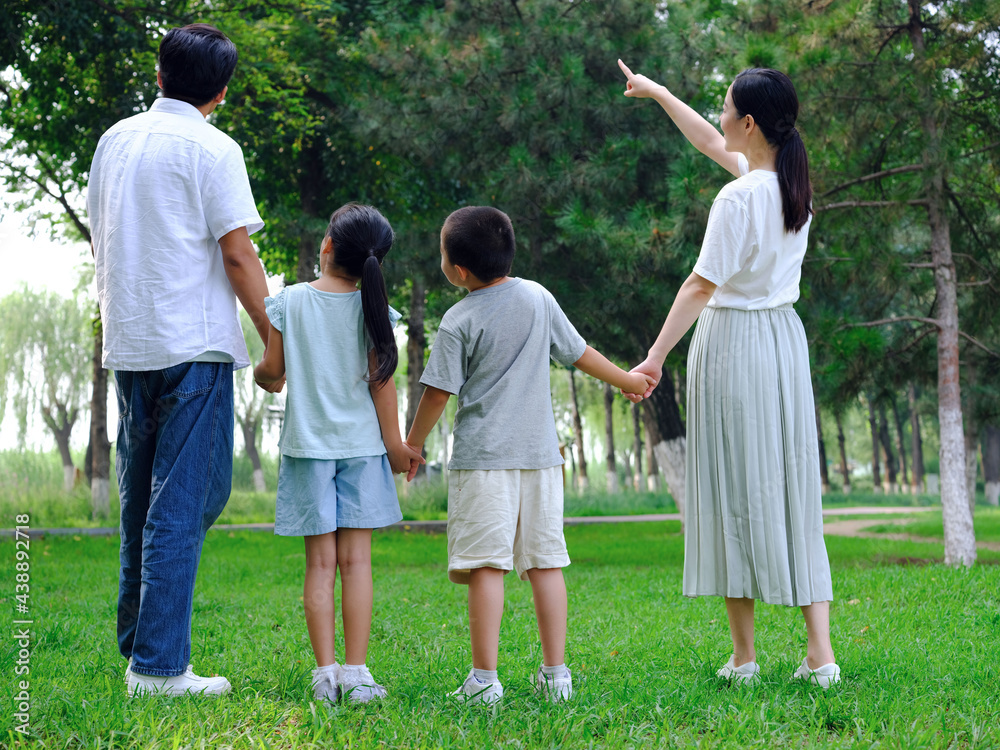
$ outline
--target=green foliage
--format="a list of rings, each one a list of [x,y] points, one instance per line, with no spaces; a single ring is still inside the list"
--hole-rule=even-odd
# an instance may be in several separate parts
[[[51,292],[36,292],[24,286],[0,300],[0,411],[6,415],[8,405],[17,419],[22,446],[27,430],[28,415],[36,408],[40,409],[46,426],[59,438],[59,431],[71,427],[80,412],[87,408],[87,385],[92,346],[90,310],[76,300],[63,298]]]

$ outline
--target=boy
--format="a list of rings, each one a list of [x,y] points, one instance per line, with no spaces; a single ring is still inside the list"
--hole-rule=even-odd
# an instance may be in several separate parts
[[[444,315],[421,382],[426,386],[406,442],[419,452],[452,393],[459,396],[453,455],[449,463],[448,569],[451,581],[469,585],[469,614],[473,669],[455,695],[476,702],[493,703],[504,695],[496,674],[504,592],[503,575],[513,569],[531,583],[544,660],[534,679],[535,687],[555,702],[572,696],[572,677],[564,661],[568,602],[562,570],[569,562],[563,535],[563,476],[550,394],[549,359],[572,366],[632,394],[644,394],[653,379],[641,374],[626,373],[587,345],[549,293],[535,282],[508,276],[515,251],[514,232],[508,215],[491,207],[465,207],[449,215],[441,231],[441,266],[446,279],[470,293]],[[412,462],[408,480],[416,473],[416,462]]]

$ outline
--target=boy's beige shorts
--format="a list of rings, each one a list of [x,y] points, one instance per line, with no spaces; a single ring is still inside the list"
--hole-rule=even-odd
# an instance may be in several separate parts
[[[570,562],[563,533],[563,473],[561,465],[539,470],[450,470],[448,481],[448,560],[449,580],[467,585],[471,569],[490,567],[505,571],[516,570],[521,579],[526,579],[528,569],[565,568]]]

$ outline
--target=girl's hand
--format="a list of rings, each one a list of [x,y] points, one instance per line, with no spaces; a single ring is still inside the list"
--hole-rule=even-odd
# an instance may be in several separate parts
[[[387,445],[387,456],[389,460],[392,472],[395,474],[407,474],[409,478],[411,472],[415,474],[417,465],[425,463],[425,460],[419,451],[403,442],[399,443],[391,446]]]
[[[410,461],[409,468],[406,473],[406,481],[411,482],[414,478],[418,470],[419,465],[426,462],[425,461],[422,456],[422,446],[414,446],[406,442],[403,444],[416,453],[420,460],[412,459]]]
[[[656,387],[658,381],[650,375],[633,370],[629,373],[630,379],[633,384],[627,389],[621,389],[621,394],[633,403],[638,403]]]
[[[270,393],[280,393],[285,383],[285,376],[281,376],[278,380],[269,382],[263,382],[255,378],[255,384],[262,389]]]
[[[655,92],[663,87],[645,76],[633,73],[624,63],[620,58],[618,64],[620,68],[627,78],[626,89],[623,94],[627,97],[640,98],[649,98],[654,96]]]

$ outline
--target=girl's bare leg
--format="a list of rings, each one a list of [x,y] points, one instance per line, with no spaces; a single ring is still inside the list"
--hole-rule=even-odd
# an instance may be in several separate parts
[[[342,582],[342,614],[345,648],[345,664],[360,665],[366,662],[372,617],[373,595],[371,556],[372,529],[342,529],[337,530],[337,560]]]
[[[335,648],[336,639],[335,620],[335,587],[337,563],[337,543],[334,531],[326,534],[304,537],[306,560],[306,570],[304,586],[304,606],[307,628],[318,668],[336,663]]]
[[[725,603],[733,646],[734,666],[740,666],[749,662],[755,662],[756,658],[754,642],[754,600],[745,598],[733,598],[725,597]]]
[[[567,596],[562,568],[542,569],[537,568],[526,571],[531,584],[543,655],[543,665],[554,666],[564,664],[568,609]]]

